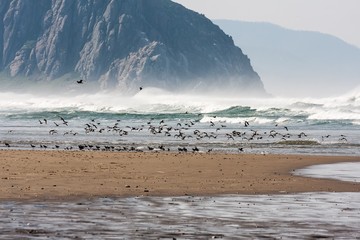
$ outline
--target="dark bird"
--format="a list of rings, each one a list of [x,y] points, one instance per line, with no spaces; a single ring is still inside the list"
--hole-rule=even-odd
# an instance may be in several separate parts
[[[140,91],[144,89],[143,88],[142,86],[140,87],[139,88]]]
[[[179,152],[187,152],[187,148],[185,147],[181,148],[178,148]]]
[[[195,146],[196,147],[192,148],[193,152],[199,152],[199,149]]]
[[[59,133],[55,130],[53,129],[49,131],[49,134],[53,135]]]
[[[234,137],[230,134],[226,134],[226,135],[229,141],[229,139],[230,139],[234,140]]]
[[[327,136],[322,136],[322,141],[324,141],[324,138],[329,138],[331,136],[329,135],[325,135]]]
[[[63,122],[64,125],[68,126],[68,122],[62,117],[60,115],[60,118]]]
[[[303,135],[303,137],[307,137],[307,136],[304,132],[300,132],[302,133],[298,134],[298,136],[300,139]]]
[[[343,141],[347,142],[347,139],[344,137],[340,138],[339,137],[339,141]]]
[[[244,126],[247,127],[250,125],[248,121],[245,121]]]
[[[79,79],[81,80],[77,80],[77,84],[83,84],[84,83],[83,79]]]
[[[78,145],[79,150],[84,150],[86,146],[84,145]]]

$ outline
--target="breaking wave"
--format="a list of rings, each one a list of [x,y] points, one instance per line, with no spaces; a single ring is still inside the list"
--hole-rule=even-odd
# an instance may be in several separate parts
[[[355,124],[359,124],[360,120],[360,93],[359,88],[348,94],[334,98],[324,98],[320,99],[308,98],[303,99],[279,98],[229,98],[222,96],[214,96],[175,94],[158,89],[150,89],[145,89],[134,96],[130,97],[125,97],[120,95],[115,92],[100,92],[92,94],[83,94],[75,96],[60,96],[54,95],[45,97],[29,94],[23,94],[7,92],[0,93],[0,113],[5,114],[20,112],[27,114],[35,114],[41,112],[60,112],[67,115],[106,114],[158,115],[169,114],[204,114],[202,121],[207,121],[216,116],[218,117],[213,121],[226,122],[241,122],[245,119],[260,123],[267,123],[271,121],[278,123],[292,121],[313,120],[325,121],[340,120],[347,120],[351,121]]]

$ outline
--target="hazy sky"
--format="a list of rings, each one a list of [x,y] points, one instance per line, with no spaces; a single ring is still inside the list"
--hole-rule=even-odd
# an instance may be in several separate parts
[[[304,30],[317,31],[334,35],[360,48],[360,0],[173,0],[193,10],[204,14],[211,19],[228,19],[248,21],[257,21],[270,22],[288,28],[298,30]]]

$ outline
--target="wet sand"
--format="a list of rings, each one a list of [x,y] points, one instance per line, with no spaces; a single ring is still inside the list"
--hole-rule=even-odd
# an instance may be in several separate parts
[[[344,182],[336,180],[307,178],[292,175],[293,170],[313,165],[346,162],[360,162],[360,157],[284,155],[265,155],[186,153],[131,153],[64,151],[36,151],[2,150],[0,154],[0,200],[24,200],[28,199],[37,200],[65,200],[81,198],[106,197],[153,196],[178,196],[191,195],[200,196],[224,194],[266,194],[316,192],[360,192],[360,183]]]

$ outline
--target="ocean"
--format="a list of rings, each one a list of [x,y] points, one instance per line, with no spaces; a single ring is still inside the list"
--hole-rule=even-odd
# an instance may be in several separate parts
[[[176,94],[153,88],[146,88],[134,96],[125,97],[115,92],[100,92],[89,94],[54,93],[40,94],[6,92],[0,93],[0,148],[5,149],[9,148],[20,149],[53,149],[131,151],[156,151],[163,150],[177,151],[181,150],[207,152],[238,152],[262,154],[274,153],[338,155],[360,155],[360,88],[342,96],[318,99],[310,98],[297,99],[273,97],[265,98],[243,98],[239,96],[211,96],[191,94]]]
[[[145,89],[131,97],[124,97],[114,92],[101,92],[90,94],[37,94],[6,92],[0,93],[0,149],[11,149],[101,151],[187,151],[268,154],[284,154],[339,155],[360,156],[360,89],[338,97],[317,99],[311,98],[252,98],[174,94],[155,89]],[[29,239],[187,239],[307,239],[329,238],[334,239],[359,239],[360,193],[304,193],[300,194],[246,195],[228,195],[205,197],[139,197],[80,199],[69,201],[5,201],[0,203],[0,239],[24,238]],[[359,164],[350,163],[317,166],[299,170],[294,173],[312,177],[336,178],[341,180],[359,182]]]

